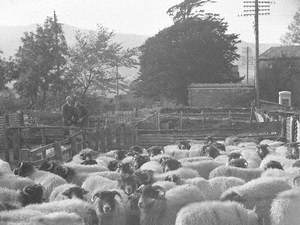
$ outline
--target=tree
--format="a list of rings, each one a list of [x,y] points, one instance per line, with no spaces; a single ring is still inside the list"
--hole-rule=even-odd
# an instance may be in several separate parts
[[[15,87],[17,91],[23,99],[28,99],[31,106],[46,108],[46,104],[47,96],[58,92],[61,87],[62,81],[62,74],[61,72],[66,62],[66,58],[68,54],[67,50],[68,50],[61,24],[57,22],[56,14],[54,12],[54,18],[47,17],[43,25],[43,26],[38,25],[35,32],[25,33],[21,39],[22,45],[15,56],[15,62],[17,66],[17,73],[13,73],[16,80]]]
[[[0,50],[0,90],[1,90],[5,89],[5,85],[6,85],[8,81],[7,74],[7,62],[1,55],[2,55],[2,51]]]
[[[70,50],[70,60],[68,64],[68,69],[67,78],[73,81],[75,92],[84,98],[88,94],[90,94],[96,91],[101,91],[104,93],[107,91],[111,92],[111,91],[115,90],[115,84],[116,78],[121,79],[117,76],[115,71],[121,66],[130,67],[134,66],[135,62],[134,56],[135,54],[134,50],[130,49],[124,50],[121,45],[112,41],[114,34],[101,26],[98,26],[97,32],[91,32],[87,34],[79,32],[76,35],[76,44]]]
[[[231,75],[232,64],[239,56],[236,52],[237,49],[236,44],[240,42],[237,34],[226,34],[228,25],[221,19],[209,17],[204,19],[196,18],[191,18],[187,19],[161,31],[153,37],[149,38],[141,48],[140,65],[140,75],[137,81],[136,89],[136,93],[143,96],[155,98],[165,97],[174,99],[179,103],[187,104],[187,88],[190,83],[214,83],[233,82],[237,81]]]
[[[211,2],[212,3],[216,1],[208,0],[184,0],[184,1],[180,3],[175,5],[168,9],[167,14],[173,17],[174,22],[180,22],[185,20],[189,18],[193,18],[198,17],[198,18],[204,16],[204,10],[200,8],[202,7],[207,3]]]
[[[288,31],[281,40],[283,44],[287,45],[296,44],[300,44],[300,8],[296,13],[293,18],[293,22],[288,26]]]

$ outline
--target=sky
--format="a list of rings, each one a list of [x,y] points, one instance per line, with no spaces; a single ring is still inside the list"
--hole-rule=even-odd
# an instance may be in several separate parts
[[[155,34],[159,31],[172,24],[172,20],[166,13],[168,8],[182,1],[183,0],[0,0],[0,26],[15,26],[42,23],[47,16],[52,15],[54,9],[58,16],[60,22],[86,29],[96,29],[97,24],[101,24],[106,27],[120,33],[127,33],[151,36]],[[282,36],[287,30],[287,28],[300,4],[300,0],[273,0],[270,16],[260,16],[260,41],[264,43],[279,43]],[[217,0],[217,3],[213,3],[206,5],[207,11],[218,13],[229,23],[229,32],[234,32],[240,34],[240,38],[245,41],[254,42],[254,32],[253,27],[254,19],[251,17],[242,17],[238,16],[242,11],[242,4],[243,0]]]

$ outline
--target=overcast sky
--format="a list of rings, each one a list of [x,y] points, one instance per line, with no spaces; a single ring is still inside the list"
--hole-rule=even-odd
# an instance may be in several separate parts
[[[172,21],[166,13],[166,9],[182,0],[0,0],[0,25],[27,25],[31,24],[42,23],[47,16],[52,14],[53,10],[56,10],[60,22],[75,26],[82,28],[95,29],[97,24],[101,24],[117,32],[147,35],[153,35],[162,29],[172,24]],[[260,37],[261,42],[272,43],[280,42],[280,37],[286,32],[288,24],[292,21],[292,18],[300,4],[300,0],[274,0],[275,4],[272,5],[271,16],[261,16]],[[247,41],[254,42],[253,22],[253,18],[247,17],[239,17],[238,14],[242,12],[242,4],[243,0],[217,0],[218,3],[206,5],[209,10],[220,14],[229,24],[229,31],[241,34],[241,39]]]

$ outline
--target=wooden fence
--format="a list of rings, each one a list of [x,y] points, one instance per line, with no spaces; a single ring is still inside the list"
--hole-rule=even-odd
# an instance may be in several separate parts
[[[274,138],[282,136],[282,122],[265,122],[263,123],[241,124],[226,126],[217,128],[207,128],[192,130],[185,130],[181,129],[173,130],[147,130],[137,129],[137,143],[142,146],[147,147],[154,145],[161,145],[161,146],[174,143],[180,140],[202,140],[208,136],[212,136],[218,139],[223,139],[229,136],[250,137]]]

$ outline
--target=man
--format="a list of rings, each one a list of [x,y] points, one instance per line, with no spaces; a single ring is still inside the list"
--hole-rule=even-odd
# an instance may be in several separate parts
[[[69,126],[76,125],[76,110],[74,106],[74,102],[72,97],[71,96],[67,96],[66,98],[66,102],[62,107],[63,120],[64,126]]]
[[[77,122],[77,126],[83,127],[87,127],[88,125],[88,112],[85,106],[78,101],[80,100],[76,100],[75,102],[76,116]]]

